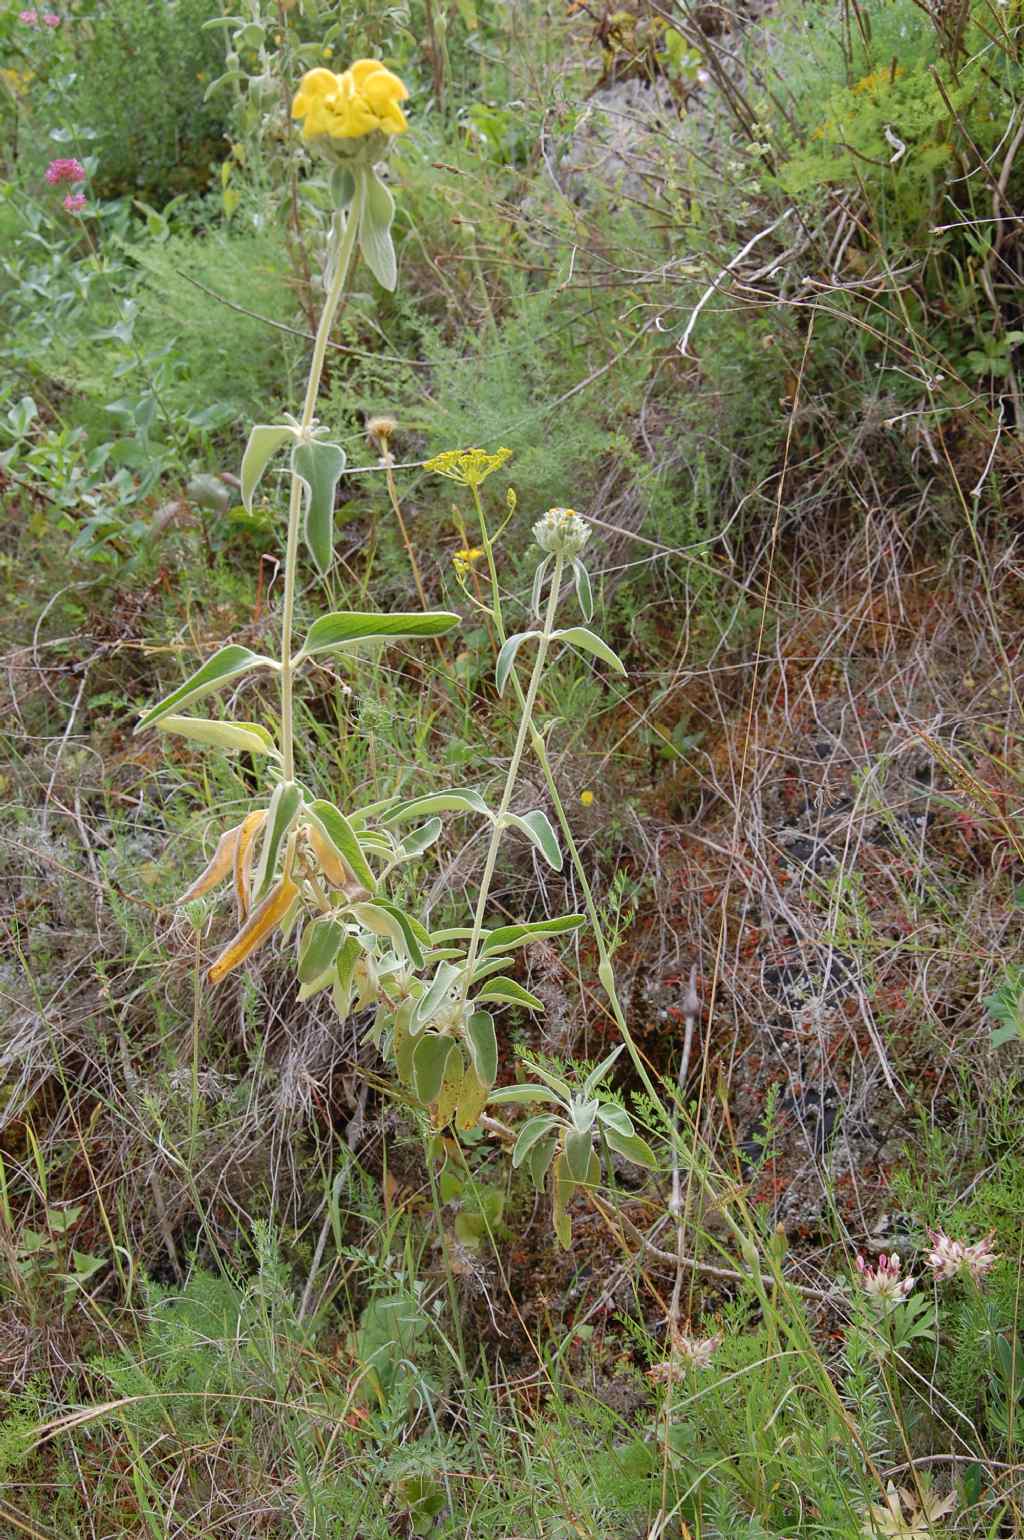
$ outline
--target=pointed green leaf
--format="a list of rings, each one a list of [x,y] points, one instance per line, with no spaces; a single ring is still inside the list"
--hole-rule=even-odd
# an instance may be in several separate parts
[[[540,633],[536,631],[528,631],[510,636],[501,648],[496,662],[495,675],[496,686],[498,695],[502,696],[518,651],[522,644],[530,639],[539,639]]]
[[[372,894],[376,887],[376,879],[368,864],[359,839],[345,815],[331,803],[322,799],[317,799],[310,804],[307,810],[312,814],[323,834],[349,868],[354,877]]]
[[[341,1021],[347,1020],[351,1010],[355,965],[361,953],[358,943],[353,936],[347,936],[338,952],[335,969],[335,980],[332,990],[333,1003]]]
[[[522,1125],[513,1148],[511,1159],[513,1168],[517,1169],[529,1154],[535,1143],[557,1127],[557,1120],[549,1115],[539,1115],[530,1118]]]
[[[440,1093],[451,1044],[451,1038],[434,1034],[426,1034],[417,1041],[413,1054],[412,1065],[413,1086],[420,1101],[426,1106],[433,1102]]]
[[[588,1176],[592,1146],[591,1132],[573,1129],[566,1132],[564,1140],[564,1158],[570,1174],[576,1183],[585,1183]]]
[[[571,1087],[563,1078],[553,1073],[540,1064],[534,1064],[529,1066],[536,1075],[554,1091],[567,1107],[571,1106],[573,1095]]]
[[[599,1107],[597,1115],[599,1121],[606,1127],[621,1135],[629,1137],[634,1135],[635,1129],[631,1118],[624,1108],[614,1104],[607,1104]]]
[[[394,209],[394,200],[389,190],[371,170],[362,175],[362,192],[359,243],[363,257],[377,281],[388,291],[394,291],[397,281],[397,263],[391,232]]]
[[[333,562],[334,512],[336,488],[347,462],[347,456],[339,446],[316,440],[295,445],[291,458],[292,469],[302,482],[306,492],[306,504],[304,520],[304,535],[308,549],[321,575],[325,575]]]
[[[532,1083],[524,1083],[505,1087],[491,1093],[488,1099],[490,1105],[507,1104],[527,1105],[540,1102],[559,1106],[559,1099],[552,1090],[545,1086]]]
[[[572,1235],[571,1221],[567,1212],[567,1207],[574,1193],[575,1185],[570,1174],[565,1154],[563,1152],[556,1156],[552,1171],[552,1218],[555,1232],[562,1249],[570,1250]]]
[[[541,608],[544,578],[552,559],[550,555],[546,555],[536,568],[532,585],[531,600],[531,613],[539,619],[541,615]]]
[[[657,1169],[657,1159],[650,1147],[643,1139],[636,1135],[626,1135],[606,1126],[605,1136],[610,1147],[629,1160],[639,1165],[652,1169]]]
[[[419,828],[408,833],[401,842],[399,853],[401,859],[412,859],[424,853],[439,837],[443,829],[442,821],[436,817],[430,819]]]
[[[336,612],[321,617],[314,622],[295,661],[323,652],[343,651],[369,641],[392,641],[402,639],[421,639],[443,635],[461,622],[461,617],[451,612],[437,611],[387,614],[355,612]]]
[[[510,978],[502,976],[490,979],[483,990],[475,996],[476,1002],[498,1001],[519,1004],[530,1010],[544,1011],[544,1006],[542,1001]]]
[[[573,627],[552,632],[552,640],[558,639],[593,655],[623,675],[627,672],[625,666],[611,648],[599,637],[585,627]]]
[[[465,1026],[465,1035],[476,1075],[481,1084],[489,1090],[496,1080],[498,1064],[498,1050],[493,1018],[487,1011],[474,1011]]]
[[[554,831],[546,814],[541,810],[535,810],[521,816],[506,813],[505,820],[508,825],[516,828],[526,835],[550,867],[557,871],[562,869],[563,857]]]
[[[481,949],[482,955],[499,951],[510,951],[528,943],[536,937],[559,934],[576,930],[586,922],[583,914],[571,914],[540,921],[496,928],[488,933]]]
[[[326,917],[316,917],[306,928],[303,935],[297,962],[297,975],[301,984],[310,984],[318,980],[328,969],[332,968],[345,936],[344,928],[340,922]]]
[[[184,705],[216,691],[232,680],[256,669],[276,669],[280,666],[271,658],[254,653],[248,648],[238,644],[231,644],[221,649],[172,693],[143,714],[135,730],[140,732]]]
[[[598,1108],[598,1103],[594,1101],[582,1101],[578,1098],[574,1098],[571,1105],[571,1114],[574,1127],[580,1132],[589,1134],[593,1126]]]
[[[381,821],[386,825],[402,822],[427,814],[446,811],[461,812],[474,812],[491,818],[491,812],[481,795],[473,788],[463,788],[437,792],[402,803],[388,812]]]
[[[275,758],[280,758],[269,732],[258,724],[246,722],[225,722],[194,717],[164,716],[156,724],[159,730],[175,734],[197,742],[213,746],[230,753],[241,752],[270,755]]]
[[[423,961],[422,952],[410,922],[410,917],[393,905],[381,900],[374,903],[355,903],[350,906],[353,916],[370,931],[391,941],[401,953],[409,958],[415,968],[422,968]]]
[[[242,501],[247,512],[251,513],[253,496],[265,469],[271,458],[286,441],[295,437],[296,429],[287,425],[269,425],[259,424],[252,428],[243,457],[240,476]]]
[[[587,1077],[582,1088],[582,1092],[585,1097],[589,1097],[604,1078],[626,1046],[620,1043],[596,1067]]]
[[[557,1147],[557,1136],[553,1134],[536,1142],[530,1153],[527,1163],[535,1191],[539,1193],[543,1191],[546,1177]]]
[[[415,1006],[410,1024],[410,1030],[417,1030],[430,1021],[446,1001],[454,985],[460,976],[460,970],[454,967],[449,962],[442,961],[438,966],[430,984]]]
[[[585,565],[581,559],[577,558],[573,562],[573,569],[577,599],[585,621],[590,622],[593,616],[594,604],[591,584],[589,574]]]
[[[253,892],[257,901],[264,896],[275,876],[281,845],[295,821],[302,803],[302,790],[295,782],[281,782],[275,789],[269,805],[259,860],[253,882]]]

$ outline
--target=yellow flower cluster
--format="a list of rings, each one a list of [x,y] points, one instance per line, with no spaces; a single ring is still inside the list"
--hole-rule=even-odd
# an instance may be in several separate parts
[[[460,578],[464,578],[476,562],[485,554],[483,548],[477,547],[464,547],[453,554],[452,560],[456,575]]]
[[[324,136],[334,139],[357,139],[375,132],[396,135],[405,132],[408,123],[398,103],[407,99],[409,93],[403,82],[376,60],[361,59],[355,62],[340,76],[325,68],[317,68],[305,73],[292,105],[292,118],[303,120],[303,138],[309,140]]]
[[[457,450],[445,451],[425,462],[425,468],[469,487],[478,486],[493,472],[501,468],[512,455],[511,449],[502,447],[494,455],[478,448],[461,451]]]

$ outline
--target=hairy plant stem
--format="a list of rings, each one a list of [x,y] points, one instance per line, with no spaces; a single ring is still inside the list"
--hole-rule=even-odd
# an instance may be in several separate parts
[[[478,953],[489,890],[504,829],[504,820],[509,808],[527,738],[532,729],[532,715],[541,681],[556,614],[563,560],[559,555],[556,560],[543,628],[538,639],[536,658],[525,698],[520,694],[522,704],[519,725],[500,805],[495,821],[479,891],[465,969],[462,996],[465,1001],[471,983]],[[488,540],[486,546],[490,557]]]
[[[291,481],[285,563],[281,648],[281,736],[282,776],[285,781],[294,780],[292,638],[300,519],[302,507],[302,482],[293,470]],[[339,211],[335,214],[336,226],[345,218],[338,243],[334,270],[317,330],[307,383],[300,426],[300,440],[308,437],[312,424],[330,332],[346,283],[359,226],[359,218],[363,189],[360,181],[346,217]]]

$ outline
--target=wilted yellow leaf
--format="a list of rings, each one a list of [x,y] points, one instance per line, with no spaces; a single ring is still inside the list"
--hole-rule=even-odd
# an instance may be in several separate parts
[[[210,968],[208,976],[211,983],[217,984],[230,972],[248,958],[281,923],[299,891],[298,887],[289,877],[283,877],[271,890]]]
[[[176,902],[179,906],[192,901],[218,885],[225,879],[231,869],[240,831],[244,825],[239,825],[225,832],[219,841],[213,856],[208,866],[192,885]]]
[[[265,822],[267,815],[266,809],[249,813],[238,830],[238,839],[234,854],[234,882],[240,923],[248,917],[250,903],[250,878],[255,837]]]

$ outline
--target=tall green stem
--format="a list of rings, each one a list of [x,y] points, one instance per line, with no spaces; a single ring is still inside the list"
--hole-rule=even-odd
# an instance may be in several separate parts
[[[563,563],[562,557],[556,557],[543,628],[538,639],[537,652],[528,688],[522,703],[519,726],[501,801],[495,821],[480,886],[464,975],[463,999],[468,992],[472,979],[480,942],[489,890],[504,829],[504,820],[509,808],[522,756],[532,724],[532,716],[543,672],[556,614]]]
[[[285,564],[281,648],[281,736],[282,774],[285,781],[294,779],[292,632],[293,628],[299,531],[302,506],[302,483],[293,470],[291,482]],[[308,436],[313,421],[329,336],[347,278],[358,232],[363,188],[360,180],[347,216],[340,211],[335,216],[337,222],[344,220],[338,243],[335,266],[317,330],[307,383],[300,427],[300,442]]]

